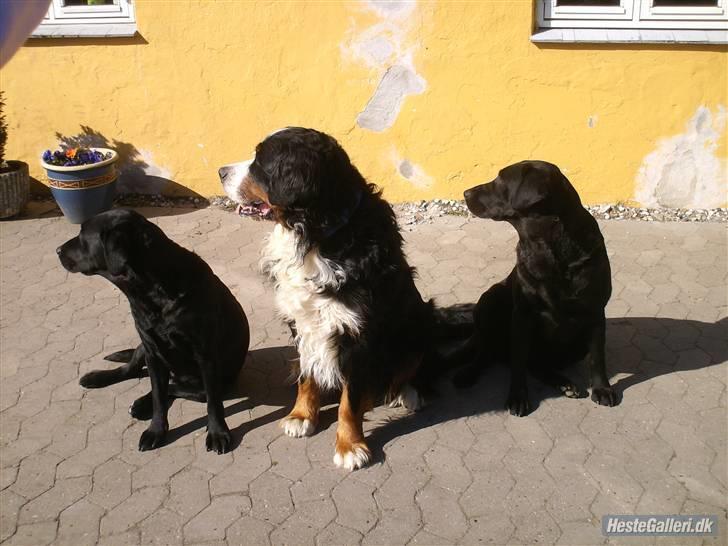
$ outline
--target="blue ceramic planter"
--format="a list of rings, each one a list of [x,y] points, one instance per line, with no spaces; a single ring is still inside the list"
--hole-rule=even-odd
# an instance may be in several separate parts
[[[79,224],[99,213],[111,209],[116,190],[117,176],[115,165],[118,156],[115,151],[104,148],[91,148],[105,154],[111,151],[112,157],[98,163],[87,165],[64,167],[52,165],[41,161],[42,166],[46,169],[47,176],[51,192],[64,215],[70,223]]]

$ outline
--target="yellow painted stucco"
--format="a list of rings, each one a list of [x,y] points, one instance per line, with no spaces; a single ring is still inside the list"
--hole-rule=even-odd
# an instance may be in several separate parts
[[[402,15],[389,17],[366,2],[277,2],[137,0],[136,13],[139,36],[129,39],[31,39],[0,73],[10,131],[7,156],[29,162],[33,176],[42,177],[36,157],[57,143],[56,133],[74,137],[85,126],[120,145],[150,175],[178,183],[164,188],[167,193],[187,188],[203,196],[222,194],[216,174],[219,165],[248,158],[256,143],[273,130],[288,125],[312,126],[336,136],[366,177],[384,188],[391,201],[460,197],[464,188],[492,178],[500,167],[525,158],[550,160],[563,168],[587,203],[633,201],[641,165],[662,141],[684,133],[701,106],[707,108],[715,133],[708,145],[723,177],[727,152],[725,121],[728,57],[725,46],[593,45],[536,46],[529,39],[533,23],[533,0],[484,0],[480,2],[418,2]],[[407,96],[392,126],[378,133],[358,126],[357,118],[373,95],[388,65],[407,62],[424,82],[424,92]],[[372,65],[356,55],[357,44],[377,34],[398,45],[399,52]],[[406,159],[415,172],[411,180],[401,175],[398,166]]]

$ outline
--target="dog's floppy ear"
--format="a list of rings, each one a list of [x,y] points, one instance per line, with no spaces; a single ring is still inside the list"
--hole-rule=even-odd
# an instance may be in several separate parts
[[[519,211],[525,211],[545,199],[548,193],[548,180],[545,179],[547,175],[535,167],[531,165],[526,164],[521,172],[520,178],[520,182],[511,198],[511,205],[514,210]]]
[[[102,239],[104,256],[106,264],[106,269],[112,276],[121,276],[127,270],[132,251],[132,245],[128,233],[118,229],[114,229],[108,231]]]

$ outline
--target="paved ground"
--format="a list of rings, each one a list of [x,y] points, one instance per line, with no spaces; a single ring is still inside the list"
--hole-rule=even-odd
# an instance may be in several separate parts
[[[77,231],[61,218],[30,219],[0,223],[2,361],[0,367],[1,540],[8,544],[215,544],[356,544],[605,543],[599,524],[604,513],[719,514],[722,537],[705,542],[726,544],[726,390],[728,350],[726,224],[602,223],[614,270],[614,294],[608,309],[608,371],[625,399],[618,408],[600,408],[590,401],[565,399],[535,384],[540,406],[529,418],[513,418],[503,411],[507,375],[496,367],[469,391],[459,393],[444,384],[442,397],[418,415],[379,407],[365,425],[378,462],[354,474],[336,469],[332,464],[335,406],[324,412],[321,432],[308,439],[286,438],[276,424],[293,402],[286,361],[293,357],[286,330],[274,316],[271,294],[254,271],[261,238],[271,225],[243,220],[218,210],[146,210],[172,237],[203,256],[243,303],[253,329],[253,349],[234,398],[227,403],[228,422],[239,444],[232,453],[220,456],[205,452],[204,405],[176,401],[170,412],[170,444],[154,452],[138,453],[137,441],[146,424],[132,421],[126,410],[133,399],[147,391],[148,379],[85,392],[77,383],[80,374],[106,365],[101,356],[137,343],[126,300],[105,280],[66,274],[57,261],[54,248]],[[473,301],[486,286],[503,277],[512,266],[515,237],[509,226],[448,216],[406,234],[408,255],[420,271],[419,289],[444,304]],[[699,544],[702,539],[660,539],[658,543]],[[649,544],[655,539],[623,539],[609,542]]]

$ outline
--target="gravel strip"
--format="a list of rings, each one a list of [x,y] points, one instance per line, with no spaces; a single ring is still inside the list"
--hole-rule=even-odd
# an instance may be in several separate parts
[[[626,206],[622,204],[603,204],[586,207],[595,218],[605,220],[637,220],[651,222],[728,222],[728,208],[700,209],[656,208],[642,208]],[[473,217],[462,200],[452,200],[437,199],[429,201],[423,201],[395,204],[393,207],[402,226],[412,226],[425,223],[432,223],[434,219],[445,215],[469,217]],[[209,198],[195,197],[172,197],[157,195],[130,195],[117,196],[115,204],[119,206],[141,207],[146,206],[170,208],[205,208],[209,206],[232,211],[236,209],[236,204],[223,195]],[[36,201],[52,201],[51,197],[33,197]]]

